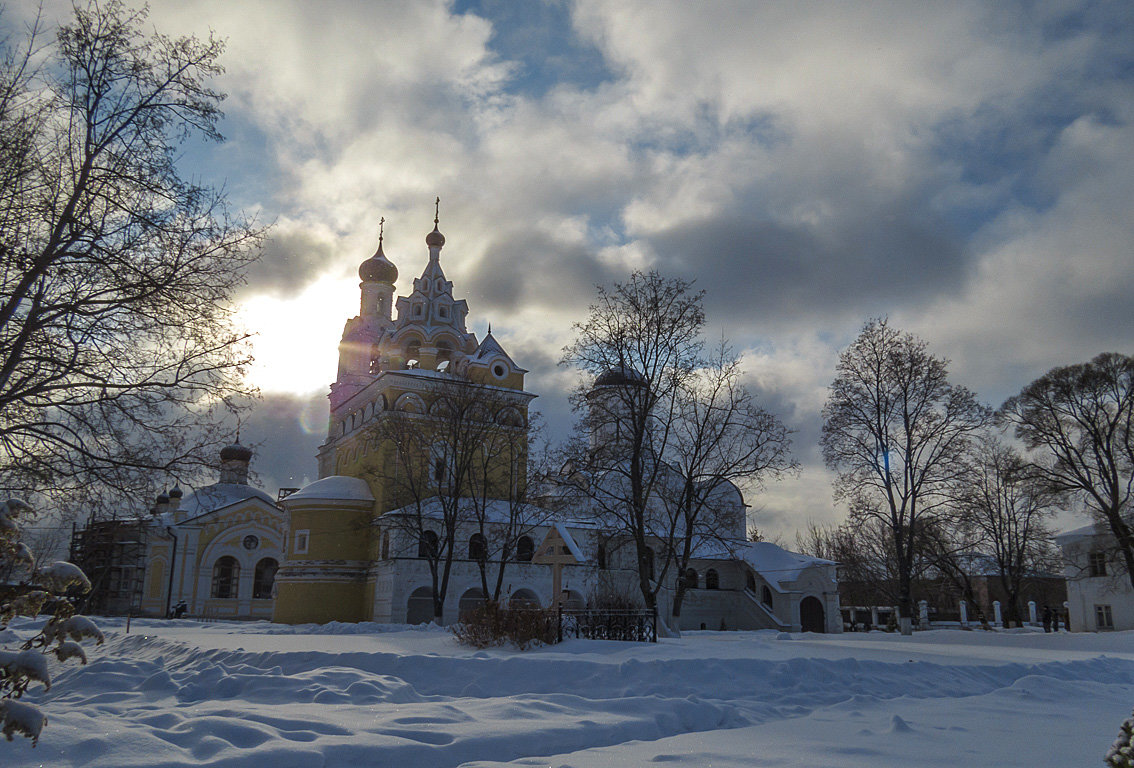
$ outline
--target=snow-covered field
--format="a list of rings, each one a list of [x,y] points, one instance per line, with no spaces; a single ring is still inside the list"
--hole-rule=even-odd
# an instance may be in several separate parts
[[[1134,633],[1095,635],[929,631],[908,639],[886,634],[804,635],[700,632],[652,645],[578,640],[529,652],[463,649],[444,630],[358,625],[296,628],[266,624],[135,621],[128,636],[120,620],[105,620],[107,645],[92,651],[89,666],[54,669],[55,685],[48,695],[37,695],[51,720],[35,750],[26,739],[0,744],[0,766],[243,766],[259,768],[308,768],[348,766],[714,766],[846,766],[880,768],[931,766],[1097,766],[1134,703]]]

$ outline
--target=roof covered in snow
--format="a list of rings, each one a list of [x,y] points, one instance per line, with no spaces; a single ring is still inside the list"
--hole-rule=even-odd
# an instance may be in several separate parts
[[[189,519],[198,517],[249,499],[257,499],[275,507],[275,500],[266,492],[248,485],[239,483],[216,483],[199,489],[184,499],[179,506],[179,512]],[[174,525],[173,512],[169,511],[160,516],[159,521],[162,525]]]
[[[779,591],[787,591],[786,585],[797,580],[806,569],[815,567],[820,568],[832,567],[836,565],[833,561],[817,558],[787,550],[770,542],[728,541],[712,541],[703,544],[697,548],[694,557],[701,559],[737,559],[747,563],[775,588]]]
[[[284,502],[312,500],[375,501],[367,482],[358,478],[335,475],[320,479],[285,497]]]
[[[555,518],[555,514],[550,510],[531,504],[525,504],[523,510],[513,510],[513,503],[506,500],[486,500],[484,504],[483,514],[486,523],[506,524],[513,515],[531,524],[545,523]],[[445,508],[436,496],[422,501],[420,513],[423,517],[433,519],[442,519]],[[460,514],[463,520],[480,516],[469,499],[460,499]],[[386,512],[383,516],[397,516],[418,515],[417,505],[411,504]]]

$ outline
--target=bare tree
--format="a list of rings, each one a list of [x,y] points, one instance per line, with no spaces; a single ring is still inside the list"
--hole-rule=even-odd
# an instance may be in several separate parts
[[[665,507],[674,511],[672,534],[665,542],[665,558],[673,560],[677,574],[684,574],[701,543],[722,538],[722,530],[735,536],[736,522],[727,516],[743,513],[743,502],[738,493],[738,483],[746,483],[753,489],[798,467],[790,455],[790,433],[776,417],[758,406],[752,393],[741,383],[741,362],[723,342],[679,388],[671,441],[662,457],[675,473],[675,482],[664,484],[658,493],[672,496]],[[672,615],[679,617],[687,583],[678,577]]]
[[[903,635],[912,632],[911,584],[917,552],[915,545],[922,524],[946,500],[960,472],[971,436],[989,421],[989,412],[967,389],[948,383],[946,361],[929,354],[925,341],[891,327],[885,319],[870,320],[856,340],[841,355],[823,412],[824,422],[821,444],[827,465],[838,472],[835,487],[836,499],[852,500],[864,514],[885,524],[892,538],[897,566],[899,619]]]
[[[156,470],[181,473],[207,463],[226,434],[218,428],[236,398],[249,392],[240,379],[249,358],[242,334],[234,330],[230,301],[262,233],[229,212],[222,193],[182,180],[177,167],[177,146],[186,140],[219,140],[220,95],[207,82],[222,71],[217,61],[223,45],[215,39],[171,38],[145,31],[146,14],[112,1],[76,7],[74,20],[41,50],[34,35],[20,47],[4,46],[0,75],[0,490],[90,495],[103,488],[120,495],[145,488]]]
[[[370,428],[367,436],[376,454],[387,458],[370,471],[385,489],[395,513],[383,515],[379,523],[401,531],[418,544],[418,556],[427,561],[432,581],[434,615],[440,623],[454,560],[465,559],[458,533],[472,530],[466,555],[479,566],[485,595],[498,596],[504,568],[516,540],[530,528],[533,509],[527,498],[527,445],[526,396],[495,390],[452,375],[431,379],[423,391],[422,412],[388,411]],[[490,560],[498,564],[495,589],[488,589]]]
[[[1131,500],[1134,493],[1134,357],[1113,353],[1103,353],[1086,363],[1056,368],[1025,387],[1022,392],[1006,401],[1001,410],[1002,417],[1015,427],[1015,434],[1035,456],[1030,467],[1055,490],[1072,494],[1083,502],[1096,518],[1108,527],[1114,538],[1113,556],[1121,565],[1134,585],[1134,527],[1131,520]]]
[[[547,473],[548,462],[545,454],[540,454],[540,460],[533,462],[531,447],[539,428],[536,413],[525,418],[512,399],[486,389],[483,404],[486,421],[482,447],[476,454],[468,512],[468,522],[480,537],[483,548],[479,557],[474,558],[479,571],[485,601],[497,602],[501,601],[507,568],[511,562],[530,561],[537,543],[530,537],[537,525],[546,522],[544,512],[533,495],[538,483]],[[521,540],[526,538],[532,547],[521,552]]]
[[[740,517],[727,523],[744,536],[743,503],[734,484],[740,480],[755,485],[794,467],[788,455],[788,433],[775,418],[757,406],[751,394],[741,385],[739,362],[724,343],[710,356],[703,355],[704,293],[686,281],[640,272],[609,290],[602,287],[586,321],[575,325],[576,340],[565,349],[563,360],[590,374],[573,400],[580,417],[580,439],[575,441],[567,487],[610,529],[612,543],[632,545],[640,592],[647,607],[654,607],[671,567],[683,572],[700,541],[717,533],[722,500],[731,493],[729,512]]]
[[[1033,471],[1018,453],[992,436],[986,436],[976,447],[971,472],[958,489],[958,510],[965,528],[971,527],[977,534],[976,546],[981,555],[995,570],[1007,603],[1005,620],[1020,625],[1023,621],[1020,599],[1024,584],[1038,572],[1051,567],[1054,560],[1051,533],[1045,524],[1060,504],[1060,494]]]

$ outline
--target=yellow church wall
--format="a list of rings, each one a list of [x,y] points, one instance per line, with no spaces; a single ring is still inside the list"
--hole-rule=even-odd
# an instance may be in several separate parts
[[[365,509],[352,509],[309,507],[291,509],[290,535],[287,547],[286,559],[290,561],[329,560],[363,560],[368,558],[373,511],[369,506]],[[308,532],[307,552],[297,552],[296,532],[304,530]]]
[[[363,609],[366,591],[364,583],[324,580],[281,582],[272,617],[273,622],[290,624],[307,623],[325,623],[331,621],[360,621],[368,619]]]

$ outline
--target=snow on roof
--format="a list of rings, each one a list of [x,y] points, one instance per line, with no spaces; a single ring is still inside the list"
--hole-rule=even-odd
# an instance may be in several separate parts
[[[525,504],[523,510],[513,510],[512,503],[506,500],[486,500],[483,511],[485,522],[506,524],[512,516],[521,518],[533,525],[556,518],[552,511],[533,504]],[[434,497],[421,502],[421,515],[426,518],[439,519],[443,518],[443,507],[439,499]],[[390,516],[418,515],[417,505],[411,504],[383,513]],[[465,499],[459,501],[461,517],[466,518],[471,515],[480,516],[472,507],[472,503]]]
[[[695,553],[694,557],[708,559],[738,559],[747,563],[779,591],[786,591],[784,584],[796,581],[806,569],[814,567],[824,567],[837,565],[832,561],[813,557],[790,551],[770,542],[725,541],[713,541],[702,544]]]
[[[334,475],[316,481],[285,497],[284,501],[288,502],[300,500],[336,500],[359,501],[375,501],[367,483],[362,479],[351,477]]]
[[[275,500],[265,492],[246,484],[234,483],[216,483],[199,489],[181,502],[178,510],[188,518],[194,518],[248,499],[258,499],[275,507]],[[173,525],[173,511],[162,514],[159,522],[164,525]]]
[[[1073,541],[1098,536],[1105,536],[1108,532],[1105,527],[1096,522],[1091,524],[1074,529],[1055,535],[1054,539],[1060,547]]]
[[[583,554],[582,550],[574,540],[564,524],[560,522],[554,522],[554,528],[577,561],[586,563],[587,559]]]

